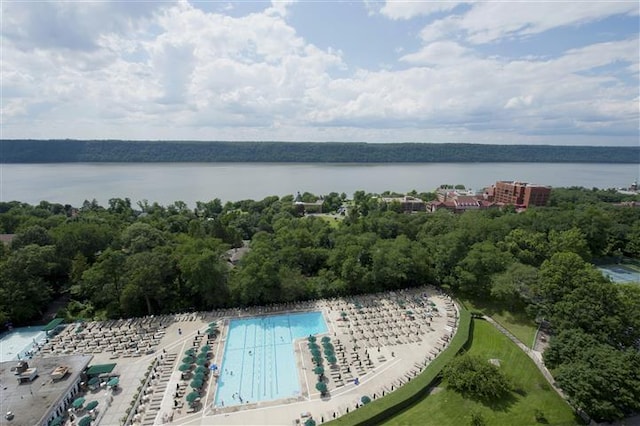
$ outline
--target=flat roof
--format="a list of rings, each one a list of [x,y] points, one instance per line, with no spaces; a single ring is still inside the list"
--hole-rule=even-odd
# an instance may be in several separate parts
[[[31,382],[19,383],[13,370],[17,365],[19,361],[9,361],[0,363],[0,405],[4,412],[10,411],[14,413],[14,419],[10,421],[6,420],[3,414],[0,418],[0,425],[12,426],[21,425],[37,425],[44,421],[43,417],[48,413],[49,409],[56,405],[67,392],[83,370],[87,367],[93,356],[89,355],[70,355],[57,357],[37,358],[27,360],[30,368],[37,368],[38,376]],[[61,365],[70,367],[70,372],[62,379],[54,382],[51,377],[53,370]]]

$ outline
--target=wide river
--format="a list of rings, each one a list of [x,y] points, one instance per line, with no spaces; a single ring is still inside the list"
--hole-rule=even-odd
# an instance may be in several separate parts
[[[305,191],[320,195],[331,192],[346,193],[350,198],[357,189],[378,194],[387,190],[405,193],[414,189],[420,192],[428,192],[443,184],[462,184],[469,188],[479,190],[500,180],[516,180],[559,187],[576,186],[606,188],[628,187],[632,182],[640,179],[640,164],[568,164],[546,163],[426,163],[416,164],[256,163],[64,163],[60,164],[0,164],[0,201],[19,201],[36,204],[42,200],[79,206],[86,200],[96,199],[104,207],[110,198],[130,198],[134,204],[142,199],[167,205],[176,201],[183,201],[193,208],[196,201],[208,201],[219,197],[223,202],[250,199],[258,200],[271,195],[281,196]]]

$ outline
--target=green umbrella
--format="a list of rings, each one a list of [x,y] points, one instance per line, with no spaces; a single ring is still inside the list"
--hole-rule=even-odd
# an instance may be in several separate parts
[[[312,359],[315,364],[321,364],[322,362],[322,358],[319,354],[318,356],[313,356],[313,358]]]
[[[304,426],[316,426],[316,423],[314,419],[313,418],[309,418],[305,421]]]
[[[204,373],[197,373],[193,376],[193,380],[205,381],[204,380],[205,378]]]
[[[217,322],[212,322],[207,325],[211,328],[217,328],[218,326]]]
[[[193,402],[200,397],[200,395],[199,393],[194,391],[194,392],[189,393],[186,397],[187,402]]]
[[[325,348],[324,353],[326,357],[334,356],[335,354],[335,352],[331,349],[326,349]]]
[[[208,370],[209,371],[206,367],[202,366],[198,366],[194,371],[196,374],[197,375],[201,373],[203,374],[207,374]]]
[[[93,386],[99,383],[100,381],[99,377],[91,377],[93,378],[89,379],[88,384],[91,386]]]
[[[316,366],[313,371],[314,371],[315,374],[320,375],[324,374],[324,368],[320,366]]]
[[[93,400],[95,401],[91,401],[86,405],[85,410],[89,411],[92,410],[98,406],[98,401]]]
[[[63,420],[63,418],[61,417],[56,417],[53,421],[49,423],[49,426],[60,426],[62,424]]]
[[[315,349],[311,349],[310,353],[311,353],[313,357],[320,356],[321,354],[321,353],[320,349],[319,349],[313,348]]]
[[[325,336],[321,338],[321,342],[326,343],[324,342],[329,342],[331,340],[329,336]]]
[[[182,359],[183,364],[184,363],[190,364],[194,362],[194,358],[192,356],[188,356]]]
[[[196,365],[201,366],[205,365],[206,364],[208,360],[206,358],[200,357],[195,361]]]
[[[316,341],[316,337],[312,335],[311,334],[308,338],[309,343],[310,342],[314,342]]]
[[[195,389],[198,389],[202,387],[203,385],[203,381],[201,380],[192,380],[192,381],[190,384],[191,387]]]
[[[84,403],[85,402],[85,398],[84,397],[80,397],[73,401],[72,406],[77,409],[81,407]]]
[[[216,329],[218,328],[211,328],[211,327],[207,329],[206,333],[207,335],[211,335],[216,334],[218,330]]]
[[[205,345],[201,347],[201,352],[208,352],[211,348],[211,346],[209,345]]]
[[[196,351],[195,350],[194,348],[189,348],[189,349],[185,351],[185,355],[188,356],[194,356]]]
[[[327,349],[331,350],[334,350],[334,346],[330,343],[328,342],[323,344],[323,347],[326,351]]]
[[[309,342],[308,344],[308,348],[310,349],[314,349],[315,348],[319,349],[320,347],[317,343],[313,342]]]
[[[87,426],[91,425],[92,421],[92,418],[89,416],[85,416],[78,422],[78,426]]]
[[[345,318],[347,315],[347,313],[343,311],[340,313],[340,314],[342,318]]]
[[[179,368],[180,371],[185,372],[191,369],[191,364],[189,363],[183,363]]]
[[[327,387],[326,383],[322,382],[318,382],[316,385],[316,389],[322,393],[324,393],[327,391]]]
[[[109,387],[115,386],[119,384],[119,378],[117,377],[113,377],[107,382],[107,386],[111,386]]]
[[[333,355],[331,356],[327,356],[327,361],[331,364],[335,364],[337,361],[336,357]]]
[[[361,397],[361,401],[363,404],[367,404],[371,402],[370,396],[369,398],[367,395],[365,395]]]

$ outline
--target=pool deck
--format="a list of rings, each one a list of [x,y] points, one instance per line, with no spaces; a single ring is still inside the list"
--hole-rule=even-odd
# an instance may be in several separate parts
[[[364,394],[374,399],[393,391],[422,371],[447,345],[457,328],[459,308],[447,297],[429,286],[390,293],[357,296],[249,309],[234,309],[128,320],[125,328],[118,322],[114,325],[125,331],[143,324],[149,332],[135,351],[122,351],[122,347],[110,345],[110,340],[91,348],[92,364],[117,362],[116,372],[120,375],[120,391],[108,397],[110,404],[104,404],[95,424],[120,425],[151,365],[153,377],[142,386],[142,397],[132,424],[137,425],[179,424],[184,425],[290,425],[303,422],[310,414],[318,424],[355,409]],[[329,391],[323,398],[315,388],[318,377],[312,371],[314,367],[306,338],[294,342],[296,362],[301,384],[301,395],[296,398],[245,404],[228,407],[215,407],[216,377],[209,375],[195,409],[189,407],[184,397],[191,391],[178,368],[186,350],[207,343],[211,346],[211,363],[221,365],[230,320],[235,318],[296,312],[301,311],[321,311],[330,330],[327,334],[335,348],[337,362],[333,366],[324,359],[325,379]],[[77,335],[74,330],[57,336],[40,356],[55,356],[58,350],[85,353],[89,345],[74,345]],[[210,322],[218,322],[220,332],[214,339],[204,334]],[[114,326],[96,322],[86,326],[90,330],[107,330],[110,335]],[[317,335],[318,344],[324,335]],[[133,337],[124,333],[126,340]]]

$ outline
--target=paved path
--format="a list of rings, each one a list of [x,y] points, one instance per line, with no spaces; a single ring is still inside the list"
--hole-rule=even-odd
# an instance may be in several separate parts
[[[490,317],[486,316],[482,317],[491,324],[512,341],[530,357],[548,382],[552,387],[563,399],[567,400],[566,396],[561,389],[557,387],[551,374],[544,364],[542,358],[542,353],[531,349],[523,343],[505,328]]]

